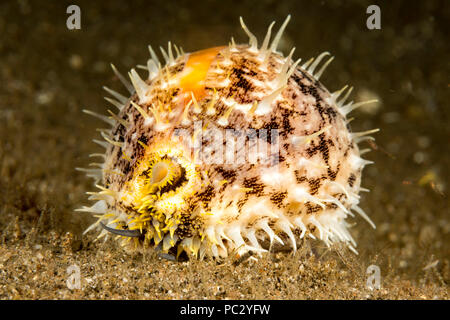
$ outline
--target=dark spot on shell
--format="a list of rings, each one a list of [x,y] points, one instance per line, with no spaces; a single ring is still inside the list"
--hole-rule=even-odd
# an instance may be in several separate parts
[[[215,195],[214,188],[214,187],[210,185],[208,186],[207,186],[205,190],[199,193],[198,192],[195,194],[198,200],[204,202],[202,203],[208,204],[214,196]]]
[[[295,170],[294,172],[295,174],[297,183],[299,183],[299,184],[308,180],[306,176],[300,176],[299,170]]]
[[[284,200],[287,195],[287,192],[275,192],[270,196],[270,200],[273,204],[277,205],[278,208],[281,208],[283,200]]]
[[[254,195],[252,194],[259,196],[263,195],[263,191],[265,187],[266,186],[262,183],[258,182],[260,178],[256,177],[251,177],[253,178],[245,178],[243,182],[243,187],[246,188],[253,189],[246,192],[247,195]]]
[[[348,179],[348,183],[350,187],[353,187],[354,185],[355,179],[356,181],[356,176],[352,173],[351,173]]]
[[[228,181],[230,183],[234,182],[236,178],[236,170],[227,170],[222,167],[216,167],[215,170],[222,175],[222,177]]]
[[[237,202],[237,206],[239,210],[240,211],[245,203],[246,203],[248,199],[248,195],[246,195]]]
[[[306,209],[306,213],[309,214],[316,213],[322,210],[322,207],[319,205],[313,204],[310,202],[305,202]]]
[[[310,194],[313,195],[317,193],[319,188],[320,188],[321,184],[321,178],[316,178],[318,179],[312,179],[308,180],[309,185],[310,189]]]

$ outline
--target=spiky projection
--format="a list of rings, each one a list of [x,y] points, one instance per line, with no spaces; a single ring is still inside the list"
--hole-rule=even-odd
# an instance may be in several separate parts
[[[124,245],[153,247],[177,257],[183,252],[201,258],[206,256],[225,257],[232,251],[241,254],[248,251],[264,252],[276,241],[297,250],[297,240],[307,237],[320,239],[328,246],[335,242],[344,242],[355,252],[356,244],[348,230],[347,217],[357,212],[374,227],[373,223],[358,205],[362,168],[371,162],[361,158],[357,143],[373,138],[367,135],[378,130],[355,133],[350,132],[347,117],[348,113],[370,101],[355,103],[346,101],[352,90],[346,86],[331,94],[318,80],[334,57],[323,60],[329,53],[325,52],[301,65],[299,60],[293,61],[294,48],[286,58],[276,49],[289,19],[289,15],[271,42],[272,22],[260,47],[256,38],[240,18],[243,29],[250,39],[249,44],[236,45],[233,39],[229,45],[187,54],[169,42],[167,51],[162,48],[163,64],[150,46],[150,58],[145,66],[137,66],[148,71],[148,79],[142,79],[134,68],[129,73],[130,83],[112,66],[114,72],[132,95],[128,98],[108,88],[103,87],[113,98],[104,98],[118,110],[117,114],[109,110],[109,117],[84,110],[111,125],[111,129],[99,130],[103,140],[93,140],[106,149],[104,154],[92,154],[105,160],[94,169],[80,169],[96,180],[99,191],[91,193],[89,199],[97,201],[91,206],[77,210],[93,213],[99,220],[85,231],[101,228],[100,238],[115,233]]]

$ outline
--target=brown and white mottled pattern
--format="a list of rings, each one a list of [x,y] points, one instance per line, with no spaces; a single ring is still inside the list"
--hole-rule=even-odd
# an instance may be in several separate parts
[[[259,50],[253,41],[248,45],[231,45],[190,54],[179,54],[175,60],[169,47],[166,66],[154,69],[150,65],[157,64],[154,55],[149,62],[150,78],[144,81],[132,70],[131,78],[136,91],[123,105],[110,132],[103,133],[108,143],[101,172],[102,191],[92,197],[98,201],[94,206],[81,210],[104,214],[99,220],[118,230],[139,230],[141,236],[134,238],[135,245],[159,245],[163,251],[179,255],[183,251],[201,257],[207,256],[224,257],[232,250],[240,252],[266,250],[261,246],[265,239],[289,244],[296,249],[298,239],[306,236],[323,240],[327,245],[339,241],[347,243],[353,251],[356,245],[347,228],[346,218],[355,211],[372,223],[358,205],[362,168],[369,162],[361,159],[356,141],[364,139],[362,134],[351,134],[345,115],[352,109],[352,104],[343,105],[345,98],[338,102],[338,98],[343,92],[332,94],[318,81],[320,74],[314,72],[322,57],[302,67],[294,63],[292,59],[264,46]],[[256,163],[252,161],[207,163],[198,160],[208,151],[213,159],[225,158],[225,148],[232,138],[239,138],[239,134],[247,146],[255,143],[264,150],[278,150],[275,158],[267,157]],[[235,130],[236,136],[225,134],[231,129]],[[196,153],[195,140],[202,149]],[[224,140],[215,139],[219,133],[223,134]],[[132,238],[123,236],[124,244]],[[180,136],[178,130],[183,130],[184,136]],[[277,136],[270,135],[276,130]]]

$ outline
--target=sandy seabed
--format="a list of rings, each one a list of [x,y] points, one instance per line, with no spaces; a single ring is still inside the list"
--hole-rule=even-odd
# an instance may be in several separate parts
[[[50,2],[13,1],[0,4],[0,188],[0,299],[377,299],[448,299],[450,275],[450,230],[448,193],[449,171],[449,131],[448,36],[445,32],[449,19],[449,1],[396,2],[382,6],[382,30],[370,31],[365,26],[367,1],[302,1],[301,7],[294,1],[239,1],[233,5],[180,1],[175,8],[169,1],[79,2],[82,13],[82,30],[71,31],[66,28],[66,9],[70,2]],[[296,45],[296,55],[305,59],[328,50],[337,57],[321,80],[332,92],[348,83],[355,86],[354,101],[375,97],[381,100],[375,107],[358,109],[354,114],[353,131],[381,128],[375,144],[366,145],[373,150],[365,157],[376,163],[363,171],[363,186],[372,191],[362,195],[361,205],[377,225],[375,231],[360,217],[350,220],[355,225],[350,231],[358,243],[359,256],[343,248],[327,249],[321,242],[298,243],[301,249],[295,254],[283,251],[267,254],[255,261],[231,257],[223,261],[196,261],[174,262],[162,259],[151,251],[126,253],[114,241],[94,242],[96,234],[81,234],[96,219],[73,210],[88,203],[85,191],[93,191],[92,182],[73,168],[88,166],[88,154],[100,151],[91,141],[101,123],[80,112],[85,107],[105,114],[108,107],[103,99],[102,84],[121,91],[120,83],[108,67],[111,61],[122,71],[146,62],[148,43],[158,47],[170,40],[182,46],[186,52],[228,43],[232,35],[238,42],[248,41],[238,22],[239,15],[244,16],[249,27],[261,38],[271,20],[282,21],[289,12],[293,16],[281,45],[284,52]],[[368,290],[366,269],[371,265],[379,266],[381,273],[381,289]],[[69,289],[67,269],[74,265],[80,267],[81,289]]]

